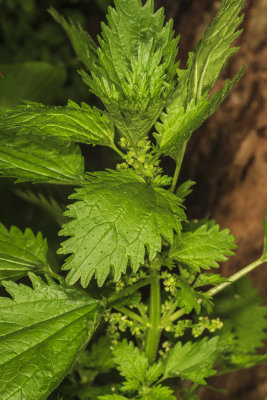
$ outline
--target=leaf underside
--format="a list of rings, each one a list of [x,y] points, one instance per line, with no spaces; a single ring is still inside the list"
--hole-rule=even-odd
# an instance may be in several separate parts
[[[64,225],[59,234],[72,237],[63,242],[60,252],[62,254],[75,253],[66,260],[63,270],[70,270],[66,280],[71,285],[81,278],[82,287],[86,287],[94,274],[100,286],[104,283],[111,270],[115,280],[119,279],[122,273],[126,273],[128,261],[135,273],[144,262],[145,252],[146,247],[151,261],[161,249],[162,236],[172,244],[173,238],[173,231],[180,232],[181,228],[180,220],[185,218],[177,197],[164,189],[154,188],[144,182],[141,178],[134,174],[118,172],[104,172],[92,174],[91,180],[69,198],[79,200],[68,206],[68,210],[65,215],[74,219]]]

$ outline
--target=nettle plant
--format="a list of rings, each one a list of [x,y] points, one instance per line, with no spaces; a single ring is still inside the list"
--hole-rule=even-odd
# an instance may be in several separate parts
[[[153,0],[142,4],[141,0],[115,0],[115,8],[110,8],[97,46],[88,34],[78,25],[61,17],[53,8],[50,12],[66,31],[78,56],[88,71],[79,71],[86,85],[103,102],[103,109],[69,101],[66,107],[52,107],[30,102],[1,113],[0,171],[3,177],[15,177],[17,182],[45,183],[77,186],[64,214],[57,201],[25,193],[24,197],[46,208],[62,227],[58,235],[65,237],[58,252],[68,256],[63,263],[61,272],[48,262],[46,241],[40,232],[35,236],[28,227],[24,232],[13,226],[9,230],[0,225],[0,279],[4,288],[0,302],[0,398],[16,400],[58,399],[143,400],[199,399],[197,394],[200,387],[207,384],[207,378],[266,362],[267,355],[256,354],[266,336],[267,312],[246,274],[267,260],[267,220],[264,221],[265,239],[264,249],[261,257],[229,278],[210,271],[234,253],[235,237],[226,229],[221,230],[212,219],[187,221],[184,202],[194,183],[190,180],[176,186],[186,146],[191,135],[220,105],[243,74],[244,67],[216,93],[209,94],[228,58],[238,50],[230,45],[240,35],[241,11],[244,0],[223,0],[219,11],[194,51],[190,55],[185,69],[180,69],[176,61],[178,40],[174,35],[172,20],[164,24],[164,9],[154,12]],[[116,169],[90,173],[84,171],[84,162],[78,143],[111,147],[118,160]],[[176,164],[174,177],[167,176],[160,165],[161,158],[172,157]],[[24,283],[14,283],[22,278]]]

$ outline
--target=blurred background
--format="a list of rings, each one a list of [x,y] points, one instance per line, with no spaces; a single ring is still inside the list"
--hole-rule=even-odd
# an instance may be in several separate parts
[[[230,61],[218,83],[218,89],[225,79],[234,75],[243,63],[247,64],[245,75],[218,111],[193,136],[187,150],[182,170],[180,183],[188,179],[196,180],[197,184],[187,203],[188,215],[193,218],[214,217],[222,227],[229,227],[236,236],[239,247],[237,255],[223,266],[223,273],[226,277],[260,256],[262,245],[262,221],[267,203],[267,104],[267,0],[247,0],[245,8],[244,32],[238,41],[241,49]],[[70,44],[64,32],[46,10],[52,6],[65,16],[77,20],[96,39],[100,31],[100,21],[105,20],[105,11],[112,0],[0,0],[0,69],[6,76],[0,78],[0,107],[5,108],[21,103],[23,99],[43,102],[49,104],[65,105],[70,98],[78,102],[85,101],[92,105],[96,101],[89,93],[76,71],[81,66],[75,57]],[[73,189],[21,184],[14,187],[8,179],[0,182],[0,220],[7,226],[15,224],[22,228],[30,225],[35,231],[42,230],[54,248],[58,246],[53,218],[49,219],[33,199],[24,195],[29,191],[55,197],[60,204],[66,203],[66,196]],[[173,18],[176,34],[181,34],[179,56],[184,67],[188,51],[192,51],[221,4],[218,0],[155,0],[155,8],[165,7],[167,19]],[[213,379],[210,384],[228,389],[228,396],[203,389],[200,397],[206,400],[264,400],[267,396],[267,366],[260,366],[252,369]],[[82,149],[86,159],[87,170],[92,170],[115,166],[117,160],[110,151],[97,147],[93,149],[87,147]],[[267,303],[267,268],[266,264],[253,273],[254,283]],[[174,165],[166,160],[165,167],[171,174]]]

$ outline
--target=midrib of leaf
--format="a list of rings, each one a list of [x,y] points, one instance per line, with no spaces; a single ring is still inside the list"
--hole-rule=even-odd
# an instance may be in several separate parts
[[[64,126],[64,130],[69,131],[72,133],[74,132],[80,135],[80,131],[76,128],[76,129],[68,127],[65,123],[66,123],[68,118],[72,123],[73,121],[75,125],[79,125],[80,127],[86,131],[88,131],[88,128],[86,124],[83,124],[81,120],[76,120],[71,116],[67,114],[65,115],[60,113],[56,113],[52,115],[60,118],[64,117]],[[45,125],[46,129],[48,127],[58,128],[58,124],[54,124],[48,121],[47,121]],[[93,119],[89,122],[100,130],[101,132],[101,129],[97,123]],[[85,110],[80,109],[79,112],[83,112],[85,115],[88,114]],[[90,131],[90,135],[94,137],[94,139],[98,137]],[[32,116],[34,117],[28,119],[26,122],[30,120],[34,120],[36,116]],[[48,119],[49,117],[49,113],[47,117]]]
[[[8,255],[9,257],[8,259],[6,253],[4,253],[0,252],[0,260],[7,261],[11,261],[15,263],[27,266],[35,266],[37,265],[35,264],[39,262],[40,266],[46,264],[33,253],[27,249],[23,248],[23,260],[18,257],[12,255]],[[22,252],[22,247],[17,245],[16,245],[13,240],[12,244],[12,248],[18,250],[18,254]],[[10,241],[9,236],[6,235],[6,240],[0,240],[0,244],[1,242],[8,245]],[[36,260],[36,263],[32,261],[27,258],[33,258]],[[1,270],[1,265],[0,268]]]
[[[36,264],[28,262],[28,264],[25,260],[21,261],[20,260],[20,259],[15,257],[5,258],[0,256],[0,261],[12,262],[12,264],[17,264],[21,266],[30,267],[36,267]],[[4,266],[2,270],[0,265],[0,270],[6,271],[9,270],[5,267]],[[40,262],[40,267],[44,265],[44,264]],[[11,270],[14,270],[14,268],[13,266]],[[19,271],[21,271],[21,268],[19,268]],[[25,269],[28,271],[28,268]]]
[[[202,85],[208,65],[210,58],[210,52],[208,56],[206,59],[200,78],[198,80],[198,73],[197,75],[198,70],[198,66],[197,62],[195,63],[194,84],[194,90],[193,92],[195,96],[195,101],[196,101],[201,97],[202,93]],[[212,38],[217,35],[219,31],[223,31],[225,27],[229,26],[231,22],[231,20],[236,18],[234,10],[233,12],[228,18],[220,29],[215,30],[211,36],[210,35],[210,39],[214,39]],[[219,47],[221,42],[219,41],[218,41],[216,46],[211,50],[213,50]],[[199,52],[203,47],[203,42],[200,43]],[[230,2],[225,9],[226,10],[231,6]],[[226,40],[228,36],[232,36],[230,34],[224,38]]]
[[[1,364],[0,360],[0,365],[7,364],[23,354],[26,353],[48,341],[54,336],[59,335],[61,331],[70,327],[75,323],[84,318],[87,313],[92,309],[92,305],[88,304],[83,306],[82,306],[56,316],[50,318],[44,321],[38,322],[34,324],[24,327],[13,332],[8,333],[4,335],[0,335],[0,338],[3,339],[14,336],[19,335],[25,330],[27,331],[32,330],[34,331],[39,325],[41,326],[46,324],[50,324],[57,321],[61,319],[63,315],[67,316],[68,315],[84,308],[90,308],[85,313],[69,323],[65,325],[53,333],[52,334],[48,333],[49,336],[36,343],[32,346],[13,357]],[[35,304],[39,302],[45,303],[44,299],[39,301],[35,301],[31,302],[21,303],[19,304],[25,304],[27,305],[33,303]],[[51,305],[51,300],[47,300]],[[71,302],[72,300],[68,300]]]
[[[201,97],[202,85],[202,83],[204,79],[206,70],[207,70],[208,65],[210,57],[210,54],[209,54],[204,65],[204,67],[199,80],[199,84],[198,87],[197,84],[197,67],[196,65],[195,80],[195,87],[196,85],[197,86],[197,90],[196,92],[194,89],[195,98],[197,99]]]

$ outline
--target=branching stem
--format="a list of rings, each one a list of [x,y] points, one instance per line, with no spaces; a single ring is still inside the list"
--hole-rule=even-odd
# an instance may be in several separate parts
[[[220,292],[224,289],[238,280],[245,276],[250,272],[257,268],[260,264],[261,265],[267,261],[261,257],[247,266],[240,270],[236,273],[229,277],[227,282],[224,282],[212,288],[206,292],[207,295],[212,296],[213,296]],[[178,319],[183,316],[185,312],[184,308],[181,308],[174,313],[169,317],[169,321],[174,321]]]
[[[148,285],[151,283],[152,279],[153,278],[149,277],[145,279],[143,279],[141,280],[131,286],[128,287],[113,295],[107,299],[107,303],[108,307],[112,307],[114,305],[111,303],[115,303],[118,301],[122,298],[127,296],[130,295],[138,290],[138,289]]]
[[[207,291],[208,296],[213,296],[218,293],[222,291],[225,288],[238,280],[246,275],[252,271],[260,265],[264,263],[264,259],[260,258],[242,269],[234,274],[230,277],[229,277],[227,282],[224,282],[214,287]]]
[[[126,307],[114,307],[117,311],[121,312],[121,313],[126,315],[133,320],[134,320],[142,324],[142,326],[144,322],[142,317],[134,312],[130,310]]]
[[[124,158],[125,154],[115,145],[115,142],[114,145],[112,147],[113,150],[123,158]]]
[[[52,268],[48,265],[45,271],[46,272],[53,278],[58,280],[59,282],[62,278],[62,277],[54,271],[53,272]]]

